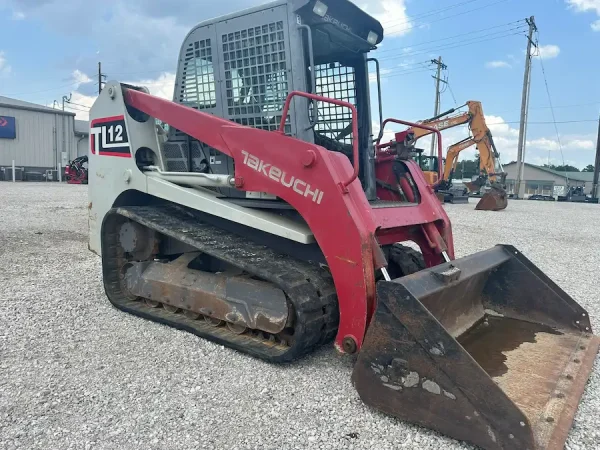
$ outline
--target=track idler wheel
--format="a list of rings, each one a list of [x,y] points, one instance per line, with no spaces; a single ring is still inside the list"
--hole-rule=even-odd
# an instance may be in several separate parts
[[[219,319],[208,316],[204,316],[204,319],[206,323],[214,327],[218,327],[222,325],[224,322],[224,321]]]
[[[179,308],[176,306],[171,305],[167,304],[163,304],[163,308],[167,311],[171,313],[175,313],[179,311]]]
[[[190,310],[184,310],[183,312],[184,316],[192,320],[196,320],[200,318],[201,314]]]
[[[247,329],[245,326],[231,323],[227,322],[226,324],[228,328],[232,333],[237,334],[239,335],[244,333]]]

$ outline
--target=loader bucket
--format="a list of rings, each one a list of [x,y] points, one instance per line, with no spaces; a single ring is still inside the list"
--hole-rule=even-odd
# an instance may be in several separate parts
[[[399,418],[440,432],[456,439],[466,441],[485,449],[562,449],[564,445],[598,350],[600,339],[593,335],[587,312],[512,246],[496,246],[491,249],[390,281],[380,281],[377,286],[377,308],[367,332],[352,375],[353,382],[362,400],[368,405]]]
[[[493,188],[483,195],[477,204],[475,210],[497,211],[502,210],[506,208],[508,204],[507,193],[503,190]]]

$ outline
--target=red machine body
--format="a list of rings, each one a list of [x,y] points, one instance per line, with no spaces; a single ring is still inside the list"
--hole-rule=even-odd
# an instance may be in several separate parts
[[[84,155],[75,159],[68,164],[65,168],[65,177],[68,184],[88,184],[88,169],[84,166],[88,161],[88,156]]]
[[[128,89],[124,95],[127,104],[182,131],[235,159],[235,184],[238,189],[267,192],[281,198],[296,209],[311,229],[326,259],[334,280],[339,300],[340,322],[335,345],[343,349],[344,338],[349,338],[356,343],[357,351],[361,347],[368,323],[376,308],[375,270],[384,266],[385,262],[379,246],[404,241],[412,241],[419,244],[428,268],[444,262],[443,253],[454,259],[454,250],[450,222],[442,206],[429,186],[417,164],[409,160],[402,162],[415,189],[405,190],[419,193],[405,204],[388,203],[375,208],[369,203],[358,180],[358,149],[354,143],[354,168],[346,156],[284,135],[281,128],[277,133],[242,126],[196,110],[134,90]],[[301,92],[293,92],[288,95],[283,114],[284,121],[293,96],[302,96],[323,102],[331,102],[353,110],[353,128],[357,128],[356,113],[352,104]],[[378,178],[393,176],[390,165],[383,164],[379,164]],[[332,216],[337,218],[335,227],[328,223]]]

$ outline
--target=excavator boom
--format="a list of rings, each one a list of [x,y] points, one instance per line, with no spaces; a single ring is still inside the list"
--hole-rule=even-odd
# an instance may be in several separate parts
[[[477,101],[467,101],[468,112],[450,117],[444,117],[448,114],[454,113],[457,109],[451,109],[433,118],[421,122],[440,131],[467,123],[471,132],[471,137],[458,142],[448,148],[442,177],[433,183],[440,199],[448,202],[463,203],[467,201],[466,191],[461,194],[458,190],[452,188],[452,181],[453,170],[456,165],[459,152],[475,144],[480,156],[480,174],[478,180],[465,184],[470,192],[480,192],[489,181],[491,186],[488,192],[485,192],[475,208],[479,210],[501,210],[507,208],[507,196],[504,184],[505,174],[499,159],[499,154],[495,146],[491,132],[486,124],[481,102]],[[413,145],[418,139],[431,133],[429,130],[412,127],[396,135],[396,140],[405,140]],[[431,180],[436,178],[433,174],[426,173],[426,178]]]
[[[436,119],[432,119],[426,120],[421,123],[437,130],[442,131],[451,128],[469,123],[471,120],[471,116],[470,112],[464,113],[449,117],[444,117]],[[432,131],[421,128],[412,127],[405,131],[414,134],[414,139],[416,140],[422,137],[432,134]],[[442,114],[448,114],[456,110],[452,109]]]

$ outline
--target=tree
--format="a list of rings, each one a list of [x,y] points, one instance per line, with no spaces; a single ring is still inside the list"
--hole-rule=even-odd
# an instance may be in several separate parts
[[[454,176],[454,178],[471,178],[475,175],[478,175],[479,171],[479,161],[475,160],[462,160],[458,162]]]
[[[588,164],[590,165],[587,165],[583,170],[582,168],[582,172],[594,172],[594,165]]]
[[[543,166],[552,170],[554,170],[560,172],[579,172],[580,170],[576,167],[569,165],[570,164],[562,165],[544,164]]]

